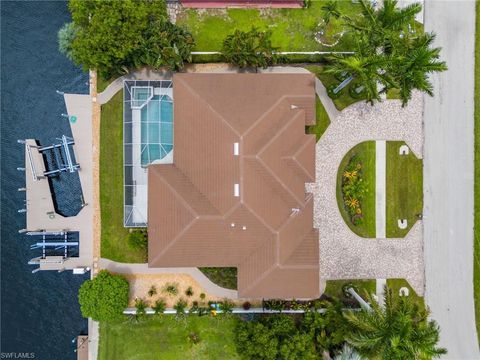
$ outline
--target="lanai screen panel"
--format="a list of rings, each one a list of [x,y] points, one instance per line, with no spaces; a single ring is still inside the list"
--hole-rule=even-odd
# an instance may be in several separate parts
[[[147,225],[147,208],[148,188],[147,169],[150,164],[164,164],[173,163],[173,102],[172,81],[168,80],[149,81],[139,80],[126,80],[124,84],[124,226],[129,227],[143,227]]]

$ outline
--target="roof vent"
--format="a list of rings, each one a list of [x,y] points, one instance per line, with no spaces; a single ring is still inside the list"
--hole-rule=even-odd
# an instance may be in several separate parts
[[[291,110],[297,109],[300,108],[296,105],[291,104],[293,105],[290,106]]]
[[[246,226],[242,226],[242,230],[246,230],[248,228]]]
[[[235,227],[235,223],[231,223],[230,225],[232,228]]]
[[[234,186],[234,195],[235,197],[239,197],[240,195],[240,187],[238,183],[235,183]]]
[[[300,209],[298,208],[293,208],[291,209],[292,211],[290,216],[296,216],[300,211]]]
[[[239,154],[239,143],[237,142],[234,143],[233,152],[235,156],[238,156]]]

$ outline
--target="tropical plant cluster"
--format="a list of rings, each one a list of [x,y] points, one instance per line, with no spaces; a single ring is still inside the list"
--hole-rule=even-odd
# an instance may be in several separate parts
[[[423,33],[415,21],[415,17],[423,8],[418,2],[398,9],[396,0],[384,0],[383,5],[377,8],[373,6],[371,1],[365,0],[359,0],[362,11],[360,16],[350,17],[342,14],[338,15],[354,45],[354,55],[337,55],[329,57],[330,64],[326,72],[334,74],[349,74],[349,81],[354,81],[358,83],[355,89],[364,92],[367,101],[372,102],[381,100],[381,95],[391,89],[399,89],[399,96],[405,106],[411,98],[414,90],[419,90],[433,97],[433,86],[428,77],[433,73],[447,70],[445,62],[440,60],[440,48],[432,47],[435,37],[435,33]]]
[[[322,307],[322,302],[320,299],[312,300],[299,300],[293,299],[291,300],[275,299],[262,300],[262,307],[267,310],[281,311],[288,310],[301,310],[318,309]]]
[[[241,68],[252,67],[256,69],[259,67],[264,68],[277,64],[282,59],[276,52],[278,49],[272,46],[271,39],[271,31],[260,31],[253,27],[250,31],[235,30],[233,34],[227,36],[223,42],[222,55],[225,61]]]
[[[303,315],[298,314],[293,316],[284,314],[264,315],[241,321],[237,325],[235,333],[238,352],[248,359],[313,359],[334,357],[334,359],[428,359],[437,358],[446,353],[445,349],[437,347],[439,336],[439,329],[436,323],[428,319],[428,311],[421,307],[409,297],[394,296],[393,291],[385,288],[385,305],[381,306],[366,293],[366,299],[371,307],[352,310],[345,309],[339,301],[324,302],[321,311],[310,309]]]
[[[355,155],[351,157],[342,174],[342,183],[341,188],[344,205],[350,217],[352,224],[359,225],[362,221],[363,217],[362,206],[361,202],[367,191],[362,175],[362,164]]]
[[[69,7],[72,17],[72,23],[65,24],[59,32],[59,49],[77,64],[82,66],[84,70],[95,69],[105,78],[126,72],[131,68],[139,68],[145,66],[156,68],[164,67],[173,70],[181,69],[185,62],[191,62],[191,50],[194,45],[194,40],[189,32],[169,22],[164,1],[136,0],[70,0]]]

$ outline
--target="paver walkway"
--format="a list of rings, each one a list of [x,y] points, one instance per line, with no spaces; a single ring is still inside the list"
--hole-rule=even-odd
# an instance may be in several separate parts
[[[207,292],[215,296],[233,299],[237,299],[238,295],[237,291],[223,288],[215,284],[209,279],[197,268],[149,268],[147,263],[120,263],[109,260],[110,259],[101,258],[99,262],[101,269],[105,269],[114,273],[127,274],[187,274],[194,278]]]
[[[422,222],[418,221],[404,239],[368,239],[359,237],[350,230],[340,214],[336,198],[336,190],[337,170],[345,154],[358,143],[370,140],[404,140],[418,157],[422,158],[423,131],[422,126],[422,111],[423,103],[421,94],[415,93],[409,105],[403,109],[399,100],[385,101],[377,104],[373,107],[363,102],[354,104],[341,112],[336,118],[331,118],[331,124],[316,145],[316,183],[307,185],[307,191],[314,192],[315,206],[315,225],[320,231],[320,275],[327,279],[382,278],[406,278],[419,295],[424,294],[424,280]]]

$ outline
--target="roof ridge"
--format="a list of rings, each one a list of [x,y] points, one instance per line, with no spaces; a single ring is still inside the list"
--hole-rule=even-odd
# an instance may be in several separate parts
[[[268,171],[272,176],[282,187],[298,204],[303,204],[302,200],[297,197],[295,193],[290,189],[276,173],[263,159],[260,155],[265,152],[279,137],[284,132],[286,127],[290,125],[293,122],[299,117],[303,115],[305,116],[305,110],[301,109],[288,120],[276,133],[257,153],[254,158],[262,164]],[[280,155],[280,159],[282,158]]]
[[[315,135],[311,134],[305,134],[305,135],[310,138],[306,141],[302,141],[295,152],[293,154],[285,156],[282,157],[283,160],[287,160],[291,159],[300,169],[302,171],[310,178],[314,180],[315,176],[315,174],[312,175],[299,160],[298,156],[306,147],[310,145],[309,142],[311,142],[310,137],[313,139]]]

